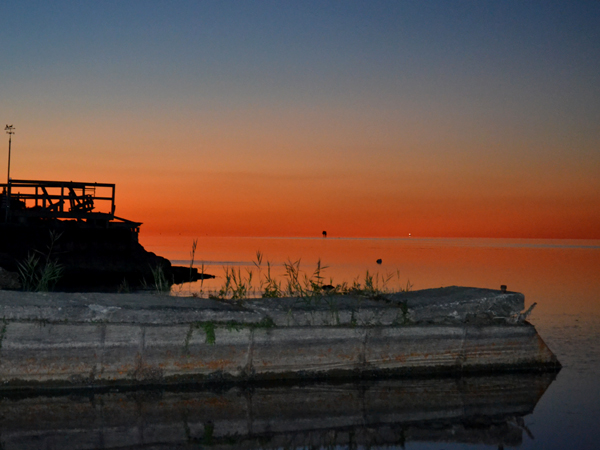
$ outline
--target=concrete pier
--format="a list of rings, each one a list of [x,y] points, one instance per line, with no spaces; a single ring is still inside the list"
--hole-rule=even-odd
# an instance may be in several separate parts
[[[0,382],[3,390],[91,387],[109,385],[160,385],[189,382],[193,383],[232,382],[270,379],[303,379],[397,375],[461,374],[499,371],[558,370],[560,364],[533,327],[523,319],[524,299],[523,294],[482,289],[451,287],[367,298],[360,296],[323,296],[307,298],[257,299],[236,303],[215,300],[139,294],[87,294],[0,292]]]

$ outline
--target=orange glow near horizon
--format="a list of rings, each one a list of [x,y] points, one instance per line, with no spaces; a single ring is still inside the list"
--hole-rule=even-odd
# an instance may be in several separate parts
[[[502,142],[472,131],[472,126],[451,122],[466,135],[458,138],[443,127],[436,135],[404,112],[393,113],[394,121],[384,114],[369,116],[353,111],[330,111],[334,118],[325,126],[326,114],[322,111],[307,119],[304,109],[286,111],[245,111],[205,118],[206,123],[180,115],[169,139],[162,135],[157,116],[140,114],[132,121],[124,117],[105,118],[97,130],[79,121],[66,138],[50,125],[36,123],[37,130],[24,130],[13,139],[12,175],[16,178],[116,183],[117,216],[144,223],[141,232],[149,234],[232,236],[318,236],[325,229],[332,236],[383,237],[412,236],[600,239],[600,153],[568,158],[564,153],[570,143],[550,143],[552,135],[538,137],[534,144],[507,137]],[[595,145],[592,141],[582,144],[586,152]],[[101,134],[101,127],[113,130],[112,135]],[[539,159],[542,149],[548,154]]]
[[[319,236],[324,229],[332,236],[412,236],[600,239],[600,91],[598,5],[592,1],[563,6],[518,2],[510,7],[484,4],[464,11],[449,3],[388,2],[314,5],[310,2],[264,2],[232,8],[223,2],[187,2],[166,10],[163,2],[72,2],[61,7],[16,5],[0,19],[5,54],[1,85],[0,120],[13,124],[11,175],[16,179],[51,180],[116,183],[117,216],[143,223],[142,232],[149,235],[274,236]],[[0,174],[6,160],[0,144]]]
[[[366,167],[339,167],[331,161],[305,168],[294,156],[272,167],[249,159],[244,169],[236,167],[240,162],[233,162],[231,170],[217,169],[218,164],[191,153],[164,160],[158,155],[140,156],[139,162],[130,161],[129,156],[110,166],[100,155],[107,152],[99,147],[78,157],[74,147],[66,152],[74,158],[62,156],[56,166],[47,155],[24,166],[21,158],[35,151],[31,148],[17,148],[13,173],[15,178],[48,179],[116,183],[116,216],[143,223],[142,232],[149,235],[170,234],[225,236],[319,236],[324,229],[332,236],[379,237],[421,236],[444,237],[476,237],[590,239],[600,239],[600,180],[579,170],[559,173],[549,168],[537,170],[530,166],[508,168],[504,171],[494,171],[485,165],[477,172],[467,166],[447,161],[435,163],[413,156],[406,164],[378,162]],[[97,160],[98,164],[87,165],[86,160]],[[221,149],[213,153],[238,151]],[[140,153],[128,148],[129,155]]]
[[[330,236],[355,237],[387,237],[414,236],[590,239],[600,239],[600,209],[588,201],[578,204],[550,199],[499,199],[481,200],[466,198],[450,198],[446,200],[426,198],[407,201],[400,195],[396,197],[384,194],[352,199],[310,193],[283,193],[275,189],[272,193],[255,189],[253,194],[240,185],[228,192],[224,190],[198,195],[188,194],[182,189],[176,201],[164,192],[145,191],[144,199],[126,196],[117,200],[119,214],[144,222],[143,232],[149,234],[173,234],[225,236],[319,236],[322,230],[327,230]]]
[[[406,171],[397,175],[386,170],[376,173],[355,171],[345,174],[334,171],[325,174],[319,171],[311,175],[302,175],[289,170],[287,175],[268,172],[208,172],[200,170],[194,174],[182,169],[182,173],[126,178],[117,187],[117,215],[145,223],[141,229],[148,234],[174,234],[224,236],[318,236],[324,229],[332,236],[380,237],[415,236],[592,239],[600,239],[600,198],[593,196],[593,186],[575,186],[563,192],[552,186],[544,186],[541,179],[517,184],[518,174],[510,177],[492,176],[487,181],[482,178],[465,182],[459,173],[443,172],[429,185],[431,178]]]

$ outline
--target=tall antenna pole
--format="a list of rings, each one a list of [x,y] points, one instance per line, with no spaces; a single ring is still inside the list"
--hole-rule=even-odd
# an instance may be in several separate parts
[[[7,186],[10,182],[10,169],[11,151],[11,147],[12,135],[15,134],[14,128],[13,125],[6,125],[5,130],[8,135],[9,133],[9,142],[8,161],[8,165],[7,182]]]

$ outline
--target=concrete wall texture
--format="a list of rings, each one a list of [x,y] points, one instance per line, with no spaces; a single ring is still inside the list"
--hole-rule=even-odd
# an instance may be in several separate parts
[[[386,299],[328,298],[324,302],[302,299],[282,299],[273,307],[274,300],[233,304],[211,300],[186,299],[148,295],[64,294],[0,293],[0,380],[4,389],[89,386],[108,384],[127,385],[299,378],[360,377],[391,374],[413,375],[521,370],[553,370],[561,366],[531,324],[516,319],[523,307],[521,293],[509,298],[499,291],[476,290],[472,294],[487,304],[486,311],[472,307],[476,314],[459,314],[472,299],[464,296],[458,302],[456,295],[437,297],[436,313],[425,320],[411,321],[419,304],[413,292],[410,303],[400,293]],[[426,306],[431,309],[431,294],[421,290]],[[495,293],[499,307],[495,309],[490,292]]]

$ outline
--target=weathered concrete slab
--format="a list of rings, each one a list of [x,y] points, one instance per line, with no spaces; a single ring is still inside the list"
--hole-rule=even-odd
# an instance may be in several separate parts
[[[306,328],[298,327],[286,327],[286,328],[266,330],[255,330],[254,335],[251,359],[252,364],[247,370],[252,376],[260,378],[271,378],[311,376],[321,376],[357,372],[365,368],[364,357],[364,346],[367,330],[359,327],[354,328],[342,327],[311,327],[308,333]]]
[[[161,324],[188,323],[203,321],[258,323],[268,317],[278,326],[303,326],[348,325],[356,326],[393,325],[412,323],[464,323],[468,321],[488,322],[514,321],[524,309],[524,295],[519,293],[487,289],[461,287],[449,287],[401,293],[381,295],[376,299],[357,295],[324,295],[301,298],[249,299],[242,302],[228,302],[209,299],[176,297],[165,295],[135,294],[75,293],[39,293],[8,291],[0,291],[0,316],[8,320],[24,320],[84,322],[93,322]]]
[[[77,293],[0,291],[0,316],[7,320],[31,320],[53,322],[67,321],[71,323],[80,322],[99,322],[153,324],[171,324],[213,320],[224,321],[234,321],[242,323],[255,323],[264,318],[264,314],[253,311],[236,304],[207,299],[177,297],[165,295],[143,294]]]
[[[394,294],[385,297],[393,303],[406,306],[408,321],[416,323],[433,323],[475,320],[514,320],[518,314],[522,312],[525,306],[523,293],[510,292],[487,289],[450,286],[445,288],[421,290]]]
[[[5,389],[20,386],[98,386],[106,384],[161,384],[188,381],[203,382],[293,378],[377,376],[390,373],[399,374],[464,373],[497,370],[556,370],[561,366],[531,325],[518,319],[524,306],[522,294],[470,288],[446,288],[390,295],[375,299],[353,296],[328,296],[298,299],[254,299],[240,304],[204,299],[132,294],[85,294],[0,292],[0,379]]]

